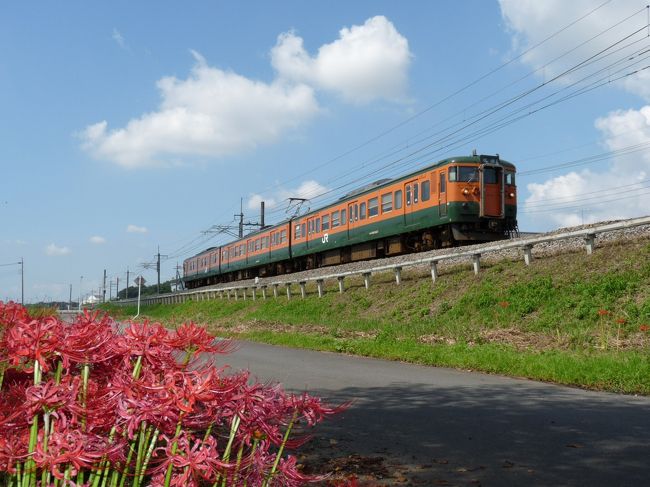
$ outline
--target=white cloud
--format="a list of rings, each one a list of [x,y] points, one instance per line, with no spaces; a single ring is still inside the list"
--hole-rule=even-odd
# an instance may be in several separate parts
[[[110,161],[127,168],[181,164],[186,159],[221,158],[275,142],[287,133],[304,125],[321,112],[315,90],[320,89],[340,94],[344,100],[355,103],[365,103],[378,99],[405,101],[408,81],[408,70],[412,56],[407,41],[384,16],[375,16],[363,24],[341,29],[338,40],[322,46],[313,58],[303,49],[303,39],[290,32],[280,35],[270,54],[278,76],[270,82],[254,80],[233,72],[209,66],[199,53],[191,51],[196,61],[187,78],[163,77],[156,83],[162,99],[157,109],[130,120],[123,128],[110,128],[106,119],[89,125],[79,133],[83,148],[95,158]],[[125,47],[124,37],[115,29],[112,37],[120,46]]]
[[[522,61],[535,69],[540,69],[538,75],[547,79],[562,72],[578,62],[582,61],[622,39],[646,24],[645,0],[618,0],[606,4],[581,20],[529,52],[523,55]],[[513,36],[512,43],[514,53],[518,54],[543,41],[552,34],[593,10],[602,3],[591,0],[573,0],[569,2],[565,0],[499,0],[502,15]],[[619,83],[629,91],[650,101],[650,73],[646,70]],[[605,59],[595,66],[603,67],[626,54],[643,48],[643,44],[638,42]],[[617,45],[607,52],[611,53],[636,40],[642,40],[648,33],[644,30]],[[616,23],[633,14],[636,11],[641,11],[637,16],[614,27]],[[644,61],[638,68],[648,64]],[[584,45],[576,47],[586,41]]]
[[[281,78],[294,82],[304,82],[322,89],[338,93],[347,101],[355,103],[365,103],[378,99],[385,99],[396,101],[404,100],[407,86],[408,70],[412,56],[408,44],[408,40],[399,33],[391,22],[384,16],[376,16],[367,20],[364,24],[341,29],[338,40],[320,47],[316,56],[311,57],[303,47],[303,39],[291,32],[281,34],[271,53],[272,63]]]
[[[328,191],[328,188],[314,180],[308,180],[303,182],[297,188],[280,188],[270,195],[264,196],[257,194],[251,194],[247,202],[247,209],[254,211],[259,210],[261,201],[265,201],[265,209],[271,209],[283,205],[287,206],[289,198],[297,198],[312,199]]]
[[[162,100],[158,110],[129,121],[124,128],[109,130],[107,121],[102,121],[89,126],[80,134],[83,148],[97,158],[109,160],[128,168],[168,164],[181,157],[220,157],[254,148],[274,141],[287,131],[298,127],[315,115],[319,110],[312,88],[304,84],[289,85],[281,82],[266,83],[249,79],[235,73],[208,66],[205,60],[197,53],[193,52],[196,62],[188,78],[164,77],[157,84]]]
[[[104,237],[100,236],[93,236],[89,238],[89,242],[95,244],[103,244],[107,241],[106,240]]]
[[[143,234],[148,233],[148,229],[146,227],[129,224],[126,229],[127,233],[139,233]]]
[[[120,48],[124,49],[128,49],[124,38],[122,34],[115,28],[114,27],[112,34],[112,39],[117,43]]]
[[[646,24],[646,11],[617,26],[613,25],[645,7],[647,1],[623,0],[607,3],[553,38],[543,42],[549,36],[598,7],[602,3],[589,0],[576,0],[569,2],[562,0],[499,0],[503,17],[513,36],[512,43],[514,56],[543,41],[540,46],[523,55],[520,61],[537,70],[538,77],[548,79],[616,42]],[[568,226],[596,221],[630,217],[650,213],[650,196],[639,182],[648,179],[650,174],[650,152],[614,156],[606,170],[596,171],[588,170],[576,171],[526,186],[530,193],[523,208],[538,221]],[[638,110],[619,110],[597,119],[594,124],[601,133],[605,147],[616,150],[636,144],[650,143],[650,107],[646,106]],[[647,70],[618,82],[618,86],[650,102],[650,74]],[[623,46],[645,37],[648,32],[644,30],[614,47],[620,51],[589,68],[591,72],[620,58],[637,59],[632,57],[633,50],[643,49],[644,43],[635,43],[628,47]],[[644,62],[635,68],[625,69],[631,71],[648,63]],[[539,212],[545,209],[554,211]]]
[[[45,251],[46,255],[51,256],[60,256],[70,254],[71,252],[70,248],[63,246],[60,247],[53,243],[52,243],[45,247]]]
[[[650,146],[650,106],[646,106],[638,110],[616,111],[596,120],[595,125],[603,135],[606,146],[613,151],[645,143],[646,150],[625,155],[615,156],[607,170],[598,172],[586,170],[556,177],[541,183],[534,183],[527,186],[531,194],[525,203],[525,209],[530,211],[557,208],[557,211],[537,213],[531,213],[559,225],[568,226],[589,222],[630,217],[650,214]],[[564,206],[576,206],[565,210]]]

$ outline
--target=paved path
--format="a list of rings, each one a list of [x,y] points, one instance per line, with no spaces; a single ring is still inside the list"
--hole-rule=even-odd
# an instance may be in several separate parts
[[[354,400],[353,407],[336,419],[322,425],[315,445],[333,457],[354,453],[383,460],[395,474],[388,484],[503,486],[512,485],[638,486],[650,484],[650,398],[591,392],[547,384],[467,372],[241,342],[240,349],[230,356],[220,358],[236,368],[248,368],[260,379],[275,379],[289,389],[310,391],[334,402]]]

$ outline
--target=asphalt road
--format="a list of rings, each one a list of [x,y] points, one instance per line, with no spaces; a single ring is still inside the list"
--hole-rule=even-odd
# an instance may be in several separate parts
[[[335,419],[321,424],[313,447],[329,458],[358,454],[387,467],[391,477],[385,480],[386,484],[504,486],[513,485],[574,486],[650,486],[650,398],[591,392],[548,384],[468,372],[241,342],[239,350],[219,360],[237,368],[249,368],[259,379],[279,381],[288,389],[313,392],[334,403],[353,400],[353,407]]]

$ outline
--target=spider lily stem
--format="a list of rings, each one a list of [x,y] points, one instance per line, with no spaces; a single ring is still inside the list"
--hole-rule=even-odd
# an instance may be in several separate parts
[[[292,428],[297,418],[298,411],[295,411],[291,420],[287,427],[283,440],[276,455],[276,457],[271,471],[268,475],[264,482],[263,487],[267,487],[269,482],[275,474],[285,446],[290,434]]]

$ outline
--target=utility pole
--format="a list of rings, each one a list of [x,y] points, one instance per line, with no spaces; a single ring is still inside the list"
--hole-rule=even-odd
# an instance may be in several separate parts
[[[102,302],[105,303],[106,291],[106,280],[107,276],[106,269],[104,269],[103,274],[103,283],[102,287],[103,293],[102,298]]]
[[[119,277],[116,277],[116,300],[119,300]]]
[[[112,288],[113,284],[112,280],[110,281],[109,282],[109,303],[112,299]],[[105,297],[105,294],[104,295]]]
[[[161,255],[159,247],[158,245],[158,252],[154,256],[155,262],[144,263],[140,266],[145,269],[155,269],[157,273],[157,293],[160,294],[160,278],[161,262],[161,258],[167,258],[167,255]]]
[[[68,310],[71,310],[72,296],[72,284],[70,284],[69,289],[69,301]]]
[[[127,266],[126,281],[126,286],[125,299],[128,299],[129,297],[129,269]]]
[[[243,209],[243,198],[240,198],[240,214],[234,216],[239,216],[239,233],[238,231],[239,238],[243,238],[243,229],[244,225],[243,216],[244,218]]]
[[[158,250],[157,255],[157,261],[156,265],[157,275],[157,294],[160,294],[160,250],[158,245],[157,250]]]

